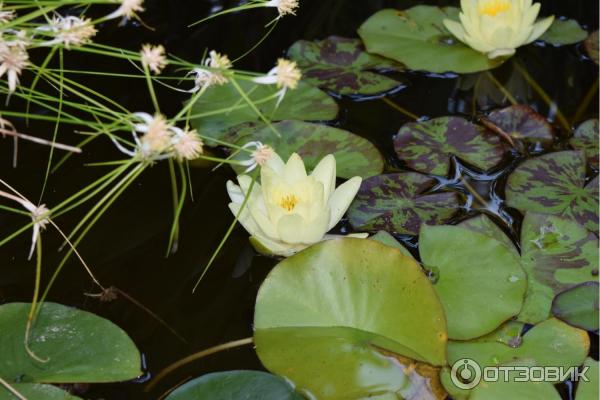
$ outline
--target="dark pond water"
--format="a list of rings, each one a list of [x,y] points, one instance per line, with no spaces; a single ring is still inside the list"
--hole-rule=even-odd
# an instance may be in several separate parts
[[[146,375],[135,382],[81,387],[83,397],[94,399],[154,399],[179,382],[210,372],[232,369],[262,369],[251,345],[220,353],[179,369],[149,393],[143,392],[146,380],[171,363],[190,354],[221,343],[251,336],[254,300],[259,285],[277,260],[255,255],[242,229],[236,229],[195,294],[190,293],[193,285],[231,222],[224,182],[235,175],[226,167],[210,173],[208,169],[192,169],[193,202],[186,203],[181,221],[181,237],[176,255],[165,256],[172,215],[170,184],[167,166],[159,163],[144,174],[105,215],[80,245],[80,251],[105,287],[112,284],[161,317],[184,341],[123,296],[106,304],[82,294],[96,290],[78,263],[72,258],[51,291],[49,300],[82,308],[108,318],[127,331],[144,355]],[[144,21],[154,32],[134,24],[120,28],[106,26],[98,40],[137,51],[146,42],[163,43],[172,54],[198,62],[206,48],[214,48],[235,58],[254,45],[264,34],[263,27],[274,14],[262,10],[223,17],[190,29],[186,26],[220,8],[235,6],[235,2],[187,0],[148,0]],[[419,3],[450,5],[456,2],[383,1],[303,0],[298,16],[282,19],[270,38],[236,67],[264,72],[297,39],[320,39],[329,35],[354,36],[357,27],[374,12],[384,7],[406,8]],[[583,59],[583,49],[577,45],[558,49],[535,45],[519,51],[518,60],[553,99],[568,119],[575,114],[581,101],[598,76],[597,65]],[[477,97],[478,110],[472,110],[474,92],[461,89],[460,78],[454,75],[430,76],[420,73],[402,73],[404,84],[387,98],[422,118],[461,114],[469,117],[504,104],[496,98]],[[519,230],[521,214],[503,205],[503,187],[507,175],[522,159],[512,154],[498,170],[483,174],[457,162],[451,176],[440,180],[439,189],[463,192],[465,208],[457,211],[456,222],[483,211],[490,216],[514,239]],[[410,119],[378,98],[338,98],[341,110],[338,118],[333,124],[372,140],[387,158],[387,170],[405,169],[393,153],[392,136]],[[99,167],[82,167],[83,163],[115,158],[114,146],[99,141],[50,177],[43,202],[54,205],[107,170]],[[0,249],[0,302],[30,301],[35,265],[26,260],[29,244],[27,235]],[[32,199],[38,199],[49,150],[22,142],[19,149],[19,168],[11,169],[12,146],[6,140],[0,150],[1,176]],[[143,80],[85,78],[85,85],[100,90],[132,110],[152,110]],[[586,1],[544,1],[543,12],[574,18],[591,30],[598,28],[598,2]],[[65,58],[69,69],[132,71],[126,63],[72,53]],[[513,95],[553,120],[555,112],[523,81]],[[58,252],[59,236],[44,235],[44,275],[47,279],[62,255]],[[186,96],[167,91],[158,93],[163,111],[172,116]],[[0,219],[3,235],[20,227],[23,220],[2,212]],[[64,230],[74,227],[86,206],[58,220]],[[26,130],[39,136],[52,137],[51,124],[33,123]],[[454,174],[460,171],[467,181],[489,205],[484,208]],[[492,73],[504,83],[516,72],[510,62]],[[597,117],[598,102],[595,98],[580,118]],[[68,128],[59,134],[70,143],[77,141]],[[416,238],[401,237],[408,245],[417,246]],[[597,359],[597,336],[593,335],[593,355]],[[565,148],[564,141],[559,140],[553,149]],[[568,396],[567,384],[560,389]]]

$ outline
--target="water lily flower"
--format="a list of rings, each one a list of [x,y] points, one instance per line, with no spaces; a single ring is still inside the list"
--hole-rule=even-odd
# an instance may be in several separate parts
[[[532,0],[461,0],[460,23],[456,21],[445,19],[444,24],[449,31],[459,40],[476,50],[487,55],[491,59],[499,57],[508,57],[514,54],[517,48],[523,45],[531,43],[541,36],[552,24],[554,17],[550,16],[535,23],[540,9],[540,3],[532,4]]]
[[[277,104],[278,106],[288,89],[295,89],[300,81],[302,75],[295,62],[281,58],[277,60],[277,65],[273,68],[264,76],[254,78],[253,81],[260,84],[275,84],[281,90],[278,92],[279,98]]]
[[[51,32],[55,37],[54,39],[43,43],[44,46],[53,46],[62,43],[68,50],[72,46],[80,46],[90,42],[92,37],[98,32],[89,18],[82,18],[74,16],[68,16],[64,17],[56,14],[52,19],[49,24],[39,27],[38,30]]]
[[[153,46],[149,44],[144,44],[140,53],[141,57],[141,61],[143,65],[155,74],[160,74],[160,73],[168,63],[165,54],[165,48],[161,45]]]
[[[247,175],[238,176],[239,186],[228,180],[227,189],[232,202],[228,205],[234,215],[239,215],[239,221],[251,235],[250,241],[259,252],[283,256],[289,256],[317,242],[334,237],[325,234],[338,223],[354,198],[363,180],[359,177],[354,177],[336,188],[336,162],[333,155],[328,155],[321,160],[309,176],[307,175],[303,161],[297,153],[292,154],[286,163],[274,152],[271,157],[261,169],[260,185],[257,181],[252,187],[252,178]],[[247,193],[248,197],[245,207],[240,213]],[[367,237],[360,233],[357,237]]]
[[[265,3],[265,7],[272,7],[277,8],[279,14],[278,19],[286,15],[295,15],[296,10],[299,6],[298,0],[270,0]]]
[[[121,4],[119,8],[105,17],[105,19],[112,19],[122,17],[129,19],[131,19],[136,16],[136,14],[145,11],[143,4],[144,0],[118,0],[115,2],[120,2]]]

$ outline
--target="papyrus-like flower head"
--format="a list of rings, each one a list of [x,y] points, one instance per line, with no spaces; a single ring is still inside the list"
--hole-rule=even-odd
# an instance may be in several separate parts
[[[44,25],[38,30],[50,32],[50,34],[54,35],[54,39],[43,43],[46,46],[52,46],[58,44],[63,44],[68,50],[73,46],[81,46],[90,42],[92,37],[98,32],[89,18],[82,18],[74,16],[67,16],[55,15],[48,25]]]
[[[155,74],[160,74],[160,73],[168,63],[167,59],[165,55],[165,50],[164,46],[160,45],[153,46],[149,44],[144,44],[140,52],[141,60],[142,64]]]
[[[286,15],[296,15],[295,13],[299,5],[298,0],[270,0],[265,3],[265,7],[272,7],[277,8],[279,15],[278,19]]]
[[[134,18],[137,14],[142,12],[145,10],[143,4],[144,0],[116,0],[115,2],[121,3],[118,9],[113,12],[105,17],[107,19],[111,19],[115,18],[122,17],[129,19]]]
[[[336,188],[336,162],[333,154],[323,158],[311,173],[307,175],[304,164],[299,155],[294,153],[285,164],[275,152],[267,162],[262,166],[260,183],[255,183],[244,208],[239,217],[239,221],[252,236],[251,241],[259,251],[282,256],[288,256],[326,238],[326,233],[338,223],[354,198],[363,180],[359,177],[354,177]],[[238,180],[239,186],[229,180],[227,188],[231,201],[228,207],[237,216],[252,185],[252,178],[246,175],[239,175]]]
[[[540,3],[532,4],[532,0],[461,0],[460,23],[452,20],[444,19],[444,25],[455,37],[472,48],[487,55],[491,59],[503,56],[507,57],[513,55],[518,47],[532,42],[538,38],[549,28],[553,21],[553,15],[536,22],[540,7]]]
[[[7,75],[7,77],[9,92],[14,92],[19,82],[19,77],[23,70],[26,69],[29,64],[29,57],[26,49],[17,42],[7,43],[0,43],[0,78],[5,75]]]

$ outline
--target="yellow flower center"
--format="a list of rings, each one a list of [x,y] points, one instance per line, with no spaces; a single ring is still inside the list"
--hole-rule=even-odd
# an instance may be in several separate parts
[[[510,1],[502,0],[493,0],[484,2],[479,6],[479,14],[482,15],[496,16],[497,14],[508,11],[511,7]]]
[[[281,197],[279,203],[281,207],[289,212],[293,210],[299,201],[299,199],[293,194],[288,194]]]

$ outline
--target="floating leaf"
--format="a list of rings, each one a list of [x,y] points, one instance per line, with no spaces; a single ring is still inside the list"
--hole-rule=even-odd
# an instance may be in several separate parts
[[[514,321],[509,321],[497,330],[485,336],[468,341],[448,341],[448,362],[450,366],[465,358],[472,360],[479,365],[481,369],[486,367],[511,364],[518,366],[543,366],[562,367],[566,369],[580,365],[588,354],[590,344],[589,337],[586,332],[570,326],[559,320],[551,318],[535,326],[522,335],[524,324]],[[449,368],[444,368],[441,372],[441,381],[448,392],[458,398],[467,398],[472,391],[459,389],[451,381]],[[488,383],[480,383],[480,386]]]
[[[348,210],[349,221],[356,230],[376,231],[381,230],[403,234],[417,235],[422,222],[432,225],[444,223],[455,213],[458,206],[458,194],[451,192],[425,194],[437,182],[433,179],[417,173],[408,172],[375,176],[364,181],[356,197]]]
[[[370,240],[374,240],[386,245],[397,249],[404,255],[408,257],[413,257],[409,250],[394,238],[392,235],[385,231],[380,231],[375,234],[369,237]]]
[[[391,60],[367,53],[359,39],[346,38],[337,36],[331,36],[323,40],[314,42],[303,40],[295,42],[288,51],[288,56],[298,64],[302,71],[304,80],[310,84],[342,94],[354,94],[371,95],[381,93],[394,88],[401,84],[396,80],[371,71],[376,68],[385,68],[397,71],[403,70],[402,65]]]
[[[59,388],[48,384],[24,383],[10,383],[11,387],[28,400],[82,400],[78,397],[74,396]],[[12,394],[2,385],[0,385],[0,400],[16,400],[17,398]]]
[[[491,122],[512,138],[518,140],[526,142],[530,142],[551,143],[554,139],[552,126],[547,122],[545,118],[530,107],[526,105],[514,105],[499,110],[493,111],[487,116],[487,120]]]
[[[599,381],[599,362],[594,360],[589,357],[585,360],[584,367],[588,367],[586,375],[589,381],[580,380],[578,384],[575,396],[575,400],[596,400],[600,398]]]
[[[539,39],[553,45],[565,45],[574,44],[583,41],[588,36],[587,32],[580,26],[578,22],[572,19],[555,19],[549,28]]]
[[[287,92],[281,103],[277,106],[278,99],[276,93],[279,89],[274,85],[259,85],[249,81],[238,81],[239,85],[265,117],[273,121],[289,119],[318,121],[323,120],[330,120],[336,117],[338,110],[337,104],[328,95],[316,88],[301,82],[296,89]],[[191,122],[192,126],[204,135],[217,139],[223,139],[234,140],[236,136],[230,129],[245,122],[259,122],[260,118],[257,114],[241,97],[239,93],[232,84],[228,83],[220,86],[211,86],[198,100],[193,106]]]
[[[591,331],[597,331],[599,328],[599,286],[598,282],[585,282],[558,294],[553,301],[552,306],[552,314],[558,318],[574,326]]]
[[[520,311],[527,284],[525,274],[514,254],[501,242],[488,236],[457,226],[430,226],[424,225],[421,229],[419,241],[420,256],[425,268],[437,270],[438,278],[434,287],[444,308],[448,325],[448,337],[452,339],[465,340],[481,336],[494,330],[502,323]]]
[[[458,226],[462,227],[484,234],[501,242],[515,257],[520,258],[520,254],[511,239],[489,218],[484,214],[479,214],[481,215],[461,222]]]
[[[303,400],[284,379],[265,372],[245,370],[227,371],[207,374],[188,382],[174,390],[165,400],[235,400],[239,399],[250,400]]]
[[[453,37],[443,24],[443,19],[453,19],[458,20],[458,9],[453,7],[442,8],[421,5],[402,11],[387,8],[372,15],[357,31],[363,41],[368,52],[378,54],[399,61],[412,70],[422,70],[441,73],[446,72],[469,73],[491,69],[498,66],[502,63],[501,59],[490,60],[487,56],[472,49]]]
[[[599,33],[597,29],[596,31],[592,32],[584,42],[584,46],[586,50],[589,57],[597,64],[599,64]]]
[[[528,287],[524,305],[518,320],[530,323],[537,323],[549,318],[552,301],[555,295],[580,283],[588,281],[597,280],[598,266],[598,240],[595,235],[590,232],[576,222],[569,219],[537,213],[528,212],[523,222],[521,232],[522,265],[528,275]]]
[[[569,140],[569,144],[576,150],[583,150],[586,155],[588,163],[597,168],[599,167],[599,150],[598,146],[599,136],[599,119],[591,119],[582,123],[575,131],[573,137]]]
[[[508,205],[523,211],[530,211],[564,215],[574,219],[591,231],[598,233],[598,181],[597,177],[584,187],[586,165],[584,152],[572,151],[561,151],[530,159],[521,164],[509,177],[506,188],[506,200]]]
[[[383,158],[377,149],[370,141],[352,133],[344,130],[324,125],[313,124],[300,121],[283,121],[273,125],[282,135],[278,138],[270,128],[262,126],[257,129],[248,131],[235,143],[242,145],[250,141],[260,141],[271,146],[285,161],[292,153],[297,152],[303,159],[308,169],[313,169],[322,158],[329,154],[334,154],[336,160],[337,176],[344,178],[350,178],[354,176],[367,177],[381,173],[384,167],[384,162]],[[243,160],[248,158],[248,153],[241,152],[234,159]],[[246,167],[234,166],[234,170],[239,173],[243,172]]]
[[[423,122],[408,123],[403,126],[394,138],[394,147],[399,158],[406,162],[408,166],[420,172],[438,175],[447,175],[450,167],[450,156],[455,155],[478,168],[484,170],[491,169],[500,162],[507,148],[498,136],[479,126],[475,125],[460,117],[442,117]]]
[[[140,375],[141,360],[140,355],[134,344],[125,332],[109,321],[90,313],[54,303],[45,302],[42,307],[34,326],[30,333],[29,347],[37,356],[49,360],[44,363],[37,362],[28,355],[24,346],[25,327],[30,307],[29,303],[10,303],[0,306],[0,324],[2,331],[0,338],[0,376],[8,381],[48,383],[111,382],[131,379]]]
[[[562,399],[559,393],[552,383],[541,381],[515,381],[515,375],[519,373],[514,371],[509,373],[508,382],[501,379],[496,381],[481,383],[472,390],[469,400],[495,400],[516,399],[539,400],[560,400]],[[521,366],[517,360],[510,365],[516,365]]]
[[[407,378],[396,363],[378,350],[384,350],[436,365],[445,365],[446,337],[445,321],[442,307],[429,281],[415,261],[403,255],[397,250],[372,240],[345,238],[322,242],[280,262],[270,273],[260,288],[257,298],[254,323],[257,354],[267,369],[294,382],[300,392],[309,392],[318,398],[359,398],[374,393],[381,394],[407,386]]]

